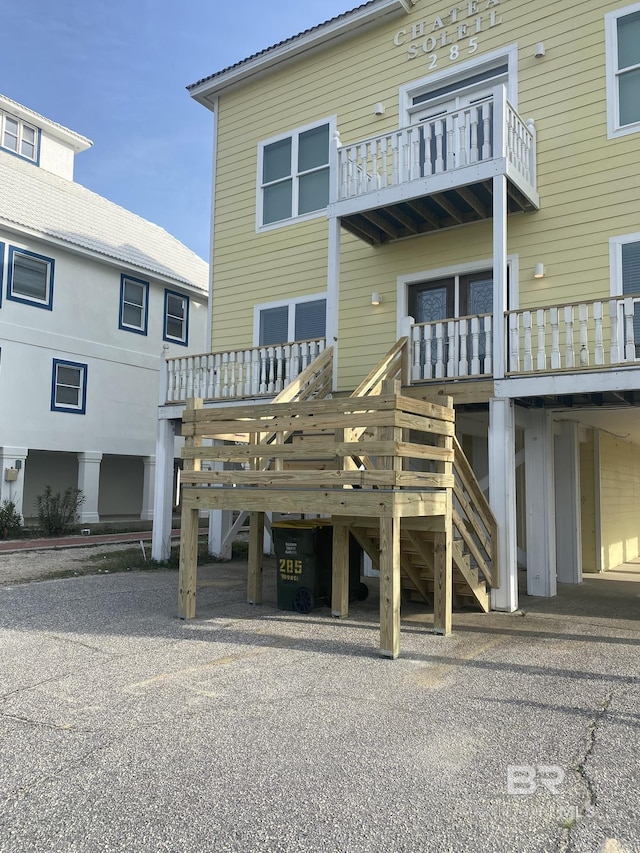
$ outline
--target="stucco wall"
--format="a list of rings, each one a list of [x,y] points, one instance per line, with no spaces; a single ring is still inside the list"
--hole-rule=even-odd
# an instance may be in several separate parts
[[[156,414],[158,398],[160,357],[163,347],[164,283],[125,268],[94,261],[40,241],[19,239],[8,232],[0,232],[0,241],[5,244],[5,267],[2,280],[4,296],[0,310],[0,337],[2,349],[0,367],[0,445],[13,445],[42,450],[71,451],[90,451],[129,456],[146,456],[155,454]],[[29,249],[54,260],[53,310],[9,300],[6,295],[8,245]],[[87,365],[86,413],[51,411],[53,358]],[[149,281],[149,310],[147,335],[119,329],[120,273],[127,273]],[[206,311],[191,294],[189,340],[195,343],[195,352],[202,351],[205,337]],[[168,357],[183,356],[194,348],[168,344]]]

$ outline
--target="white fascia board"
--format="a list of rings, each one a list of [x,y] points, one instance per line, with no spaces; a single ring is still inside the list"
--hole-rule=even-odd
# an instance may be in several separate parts
[[[188,88],[190,96],[211,110],[215,110],[215,97],[224,90],[243,82],[256,75],[263,73],[297,57],[301,54],[317,49],[332,41],[353,35],[357,31],[380,23],[385,19],[392,18],[410,12],[416,0],[382,0],[379,3],[359,9],[293,38],[285,43],[264,52],[235,66],[211,79],[206,79],[192,88]]]
[[[1,94],[0,96],[0,109],[30,124],[35,125],[50,135],[58,139],[78,153],[88,149],[94,144],[91,140],[49,119]]]
[[[27,236],[46,244],[62,248],[70,253],[88,258],[119,269],[134,272],[147,278],[152,278],[164,284],[187,291],[200,296],[206,302],[208,295],[207,287],[202,288],[186,280],[168,275],[150,268],[141,266],[127,259],[111,256],[39,231],[0,218],[0,228],[20,236]]]
[[[640,369],[636,367],[626,367],[618,366],[606,370],[552,375],[548,373],[540,376],[513,377],[494,381],[494,394],[496,398],[510,398],[542,396],[560,396],[575,393],[599,393],[607,391],[616,391],[637,390],[640,386]]]

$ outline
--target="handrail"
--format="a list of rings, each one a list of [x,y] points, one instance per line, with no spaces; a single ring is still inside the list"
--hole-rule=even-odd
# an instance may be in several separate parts
[[[408,342],[408,337],[405,336],[399,339],[381,360],[349,396],[354,397],[359,397],[377,393],[377,391],[383,380],[396,378],[403,370],[406,357],[406,349]],[[400,363],[395,365],[395,369],[391,369],[394,365],[394,361],[400,355]],[[407,381],[402,384],[408,384]]]
[[[499,571],[497,541],[497,521],[460,444],[455,435],[453,439],[454,457],[453,467],[455,480],[454,493],[458,505],[454,511],[454,525],[483,575],[491,587],[495,588],[499,586]]]

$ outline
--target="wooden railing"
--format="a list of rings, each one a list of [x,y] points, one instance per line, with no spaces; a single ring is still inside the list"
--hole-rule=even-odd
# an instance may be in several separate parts
[[[454,475],[430,470],[439,463],[453,463],[454,451],[437,444],[439,436],[453,436],[455,416],[450,408],[396,395],[367,397],[366,406],[354,398],[314,400],[301,402],[258,404],[225,408],[187,408],[183,415],[183,435],[189,439],[216,439],[232,433],[243,432],[255,437],[251,443],[240,445],[195,446],[190,440],[183,451],[183,458],[190,461],[249,462],[251,470],[184,471],[180,480],[183,487],[224,485],[238,488],[266,486],[309,490],[309,503],[313,503],[312,491],[324,493],[318,500],[326,513],[344,511],[344,486],[357,486],[358,490],[410,490],[453,489]],[[344,461],[364,454],[374,462],[371,470],[345,470]],[[283,493],[278,506],[264,507],[278,511],[305,511],[301,505],[290,508],[287,495]],[[343,434],[345,428],[360,431],[360,439],[346,441]],[[265,435],[276,437],[268,443],[257,439]],[[374,495],[364,501],[374,506],[376,499]],[[349,500],[358,503],[361,496],[355,494]],[[317,464],[318,459],[326,461],[320,471]],[[307,431],[312,437],[305,441]]]
[[[200,397],[206,400],[221,400],[248,397],[273,396],[279,393],[302,373],[325,348],[325,338],[276,345],[188,356],[166,360],[166,403],[183,402],[192,397]]]
[[[582,370],[615,366],[640,361],[640,297],[613,297],[608,299],[578,301],[549,307],[511,311],[507,313],[508,339],[508,374],[545,373],[563,370]]]
[[[412,382],[449,378],[492,376],[493,328],[493,318],[491,314],[482,314],[477,316],[415,324],[411,327],[411,365],[410,370]]]
[[[503,86],[494,88],[493,95],[478,103],[454,110],[411,126],[392,131],[338,148],[338,167],[339,181],[337,200],[341,201],[447,172],[502,156],[495,143],[497,125],[503,129],[507,160],[530,186],[535,187],[535,130],[532,122],[525,123],[506,99]]]
[[[458,440],[454,436],[453,445],[455,451],[453,468],[455,485],[454,490],[453,525],[464,545],[464,551],[469,555],[471,567],[476,568],[482,575],[490,587],[495,588],[499,587],[499,574],[497,558],[497,521]]]

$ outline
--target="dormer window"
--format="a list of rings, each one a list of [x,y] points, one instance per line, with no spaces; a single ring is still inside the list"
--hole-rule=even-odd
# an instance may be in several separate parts
[[[4,149],[33,162],[37,162],[38,156],[38,129],[6,113],[0,113],[0,146]]]

